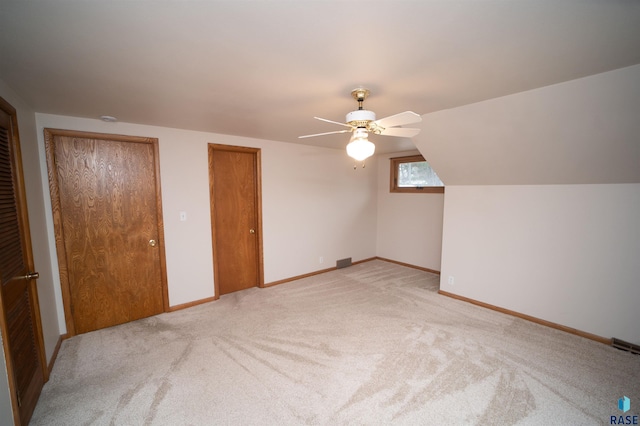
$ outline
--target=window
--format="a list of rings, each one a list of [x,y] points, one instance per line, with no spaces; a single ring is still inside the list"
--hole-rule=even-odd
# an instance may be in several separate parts
[[[391,181],[390,192],[407,193],[444,193],[444,184],[426,161],[422,155],[411,156],[395,158],[391,158]]]

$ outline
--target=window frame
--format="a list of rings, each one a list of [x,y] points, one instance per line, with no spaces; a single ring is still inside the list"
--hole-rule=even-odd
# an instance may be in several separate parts
[[[407,187],[397,187],[397,179],[399,165],[405,163],[410,163],[426,161],[422,155],[413,155],[407,156],[390,158],[390,193],[445,193],[445,187],[443,186]]]

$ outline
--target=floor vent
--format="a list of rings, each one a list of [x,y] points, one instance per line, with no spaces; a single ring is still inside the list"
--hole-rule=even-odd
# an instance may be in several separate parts
[[[628,351],[634,354],[640,354],[640,345],[638,345],[626,342],[616,338],[612,338],[612,346],[618,349]]]
[[[343,259],[337,260],[336,264],[336,268],[339,269],[351,266],[352,264],[352,259],[350,258],[347,258]]]

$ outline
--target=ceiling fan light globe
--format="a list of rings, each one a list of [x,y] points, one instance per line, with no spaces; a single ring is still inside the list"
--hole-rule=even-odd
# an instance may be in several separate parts
[[[349,156],[353,158],[357,161],[363,161],[367,158],[371,156],[375,153],[375,145],[371,142],[366,139],[359,138],[355,138],[347,145],[346,149]]]

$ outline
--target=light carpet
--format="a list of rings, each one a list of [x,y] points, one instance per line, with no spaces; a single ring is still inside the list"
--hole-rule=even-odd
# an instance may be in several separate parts
[[[383,261],[373,261],[265,289],[252,289],[220,297],[217,301],[82,335],[64,341],[48,383],[46,383],[32,419],[31,425],[144,425],[385,424],[570,425],[609,424],[610,416],[618,416],[617,399],[625,395],[632,399],[632,410],[624,414],[638,414],[633,405],[640,396],[640,357],[598,343],[437,294],[439,276]]]

